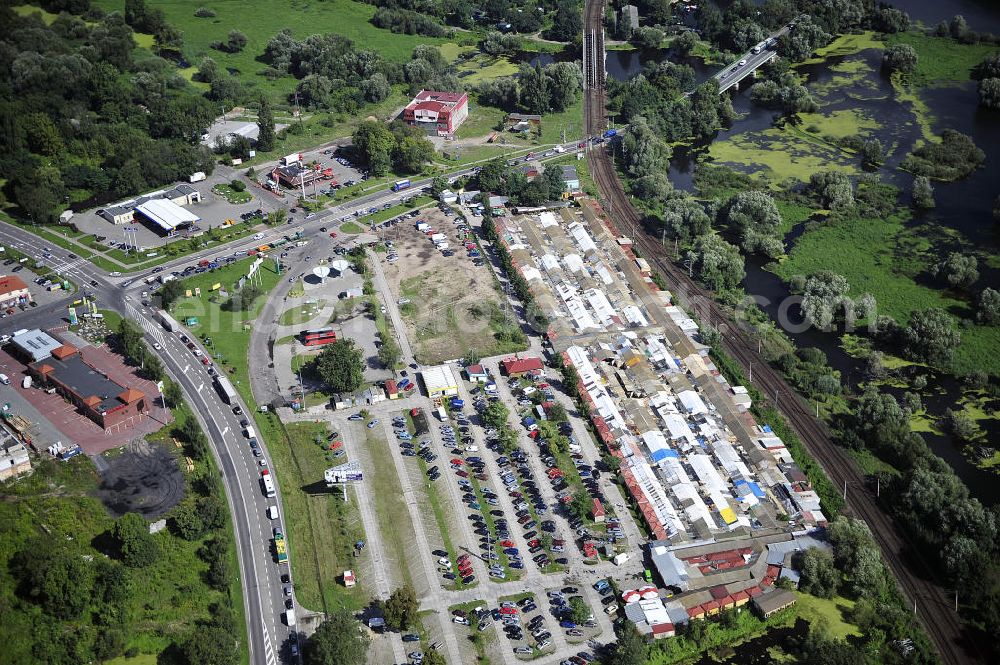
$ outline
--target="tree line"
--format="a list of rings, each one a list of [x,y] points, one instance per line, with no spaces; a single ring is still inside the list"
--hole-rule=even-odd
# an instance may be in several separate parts
[[[69,204],[95,205],[181,179],[196,171],[212,172],[211,153],[197,144],[203,127],[210,123],[218,108],[196,92],[169,61],[159,57],[136,59],[132,25],[154,30],[163,17],[157,10],[140,11],[143,5],[130,2],[126,14],[105,12],[82,1],[46,5],[61,12],[49,26],[37,14],[21,16],[7,6],[0,8],[0,22],[9,27],[0,36],[0,46],[8,56],[9,66],[0,69],[0,128],[0,165],[7,179],[0,196],[16,205],[16,214],[35,223],[51,223]],[[85,12],[81,17],[67,11]]]

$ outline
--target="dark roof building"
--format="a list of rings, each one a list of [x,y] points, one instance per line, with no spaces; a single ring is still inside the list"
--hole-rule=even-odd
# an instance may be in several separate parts
[[[55,387],[58,392],[74,404],[89,418],[106,429],[143,415],[149,410],[144,393],[137,389],[120,385],[98,369],[85,362],[75,347],[65,343],[52,350],[49,356],[28,365],[29,372],[44,385]]]
[[[769,592],[761,594],[753,598],[751,602],[753,607],[761,617],[765,619],[782,610],[793,605],[796,601],[796,597],[793,592],[785,589],[775,589]]]

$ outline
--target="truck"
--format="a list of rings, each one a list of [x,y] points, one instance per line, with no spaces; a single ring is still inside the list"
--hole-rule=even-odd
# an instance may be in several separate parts
[[[278,564],[287,563],[287,551],[285,539],[283,533],[279,528],[275,527],[273,530],[273,540]]]
[[[199,171],[194,173],[189,176],[189,182],[192,183],[203,181],[205,180],[207,176],[204,172]]]
[[[404,180],[399,180],[394,183],[391,188],[392,191],[397,192],[401,191],[410,187],[411,183],[409,179],[402,179]]]
[[[618,133],[617,129],[610,129],[606,131],[605,131],[603,135],[603,138],[608,138],[615,137]]]
[[[444,251],[449,249],[449,243],[446,241],[440,241],[442,242],[435,243],[436,250],[437,249],[441,251]]]
[[[289,627],[294,626],[296,621],[294,609],[287,609],[283,614],[285,622]]]
[[[157,314],[164,328],[169,332],[177,332],[180,328],[178,322],[174,319],[164,310],[158,310]]]
[[[447,414],[445,408],[442,406],[437,406],[436,413],[440,420],[443,422],[447,421]]]
[[[161,274],[158,279],[161,284],[165,284],[176,279],[176,277],[172,274]]]
[[[302,157],[301,153],[292,153],[282,158],[281,161],[283,166],[288,166],[302,162]]]
[[[264,468],[261,472],[261,480],[265,496],[271,498],[276,496],[273,480],[268,469]]]
[[[432,242],[436,243],[447,240],[447,236],[443,233],[435,233],[430,236]]]
[[[232,384],[228,379],[228,378],[220,374],[217,374],[214,379],[214,384],[220,395],[226,403],[232,406],[236,404],[237,400],[237,395]]]

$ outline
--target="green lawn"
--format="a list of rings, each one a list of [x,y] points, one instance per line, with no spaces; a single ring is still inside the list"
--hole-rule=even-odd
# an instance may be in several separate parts
[[[844,639],[861,635],[860,629],[849,621],[849,615],[854,606],[855,601],[838,596],[830,599],[824,599],[805,593],[796,592],[797,601],[796,606],[797,615],[812,624],[818,621],[822,621],[828,631],[828,637],[835,639]]]
[[[259,297],[252,312],[230,312],[221,308],[224,300],[217,291],[209,290],[217,283],[232,293],[239,279],[246,274],[253,260],[248,258],[219,269],[196,275],[182,281],[182,286],[194,293],[196,288],[201,288],[201,296],[181,297],[173,307],[172,314],[178,320],[193,316],[199,318],[199,324],[191,330],[200,338],[209,337],[213,342],[205,344],[210,353],[222,355],[214,361],[218,366],[229,374],[236,388],[248,403],[253,403],[248,377],[248,363],[247,352],[251,332],[250,326],[266,299]],[[263,293],[269,293],[280,280],[272,261],[264,261],[259,270]]]
[[[378,425],[375,429],[365,429],[366,439],[357,444],[367,446],[369,455],[374,462],[374,473],[366,476],[370,494],[374,499],[376,516],[378,520],[384,547],[383,555],[396,570],[405,584],[413,585],[413,576],[410,570],[411,561],[416,566],[418,557],[412,550],[416,539],[413,525],[409,517],[395,465],[391,460],[390,445],[381,434],[382,430]]]
[[[315,611],[329,611],[341,606],[355,611],[364,605],[373,589],[364,579],[359,579],[358,585],[352,589],[344,588],[340,577],[344,570],[356,568],[357,562],[353,555],[353,542],[365,538],[355,496],[349,491],[347,504],[343,501],[341,492],[328,490],[323,479],[324,470],[347,460],[346,456],[337,459],[315,442],[318,436],[324,443],[329,430],[323,423],[294,423],[283,427],[272,414],[257,414],[257,423],[267,444],[281,492],[297,598],[303,606]]]
[[[962,82],[970,80],[972,70],[987,55],[998,50],[996,46],[985,44],[963,44],[953,39],[936,37],[914,32],[894,34],[887,38],[887,44],[909,44],[917,51],[918,59],[916,72],[912,76],[912,82],[919,86],[940,86],[957,81]]]
[[[316,317],[327,303],[322,299],[317,300],[293,307],[284,311],[279,318],[279,324],[284,326],[296,324],[304,324]]]
[[[409,59],[414,47],[420,44],[441,45],[449,40],[414,35],[396,34],[375,27],[369,21],[376,10],[375,6],[349,0],[329,0],[325,2],[284,2],[276,0],[262,0],[247,3],[230,0],[206,3],[202,0],[174,0],[168,3],[155,3],[165,13],[167,21],[182,32],[184,41],[183,53],[188,61],[196,66],[204,57],[211,57],[224,69],[235,70],[250,89],[265,93],[283,104],[298,82],[289,75],[273,80],[259,74],[267,65],[259,60],[269,39],[284,27],[290,29],[296,39],[304,39],[310,35],[334,32],[350,38],[359,48],[372,49],[390,61],[402,62]],[[247,46],[240,53],[228,53],[210,48],[210,43],[217,41],[225,42],[231,29],[238,29],[247,36]],[[122,11],[122,0],[96,0],[94,4],[106,10]],[[202,5],[211,8],[218,16],[211,18],[198,18],[193,13]]]
[[[348,221],[340,226],[340,232],[348,234],[358,234],[362,233],[366,230],[356,223],[352,221]]]

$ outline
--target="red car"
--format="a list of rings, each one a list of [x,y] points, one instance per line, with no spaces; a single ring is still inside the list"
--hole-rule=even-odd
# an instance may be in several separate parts
[[[463,470],[460,470],[456,472],[458,476],[464,478],[468,478],[469,476],[468,472],[467,472]]]
[[[501,545],[506,548],[516,547],[516,546],[513,541],[507,540],[501,540]]]
[[[540,545],[540,540],[536,538],[535,539],[529,540],[527,544],[530,547],[535,547]]]
[[[210,364],[208,357],[202,357],[201,360],[202,364],[206,366]]]
[[[457,559],[458,563],[462,563],[469,560],[469,558],[470,558],[468,554],[461,554]]]
[[[335,238],[337,237],[337,233],[335,232],[330,232],[329,235],[331,238]]]
[[[517,609],[513,607],[501,607],[499,610],[500,614],[512,616],[518,613]]]
[[[457,458],[453,458],[450,462],[451,464],[456,465],[463,465],[464,463],[463,459]]]

